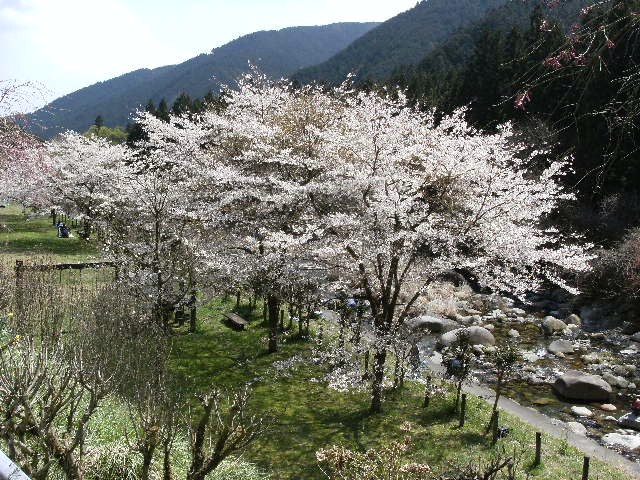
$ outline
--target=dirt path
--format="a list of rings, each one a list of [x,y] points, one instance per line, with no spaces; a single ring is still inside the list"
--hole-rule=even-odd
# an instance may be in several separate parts
[[[525,407],[508,398],[500,397],[499,408],[519,418],[534,427],[541,432],[555,437],[559,439],[566,439],[569,444],[581,451],[587,456],[597,459],[628,473],[633,478],[640,479],[640,463],[633,462],[616,452],[601,445],[591,438],[577,434],[567,429],[562,421],[548,417],[532,408]],[[476,384],[471,384],[464,387],[465,392],[472,394],[492,404],[495,398],[494,391],[487,386]],[[429,366],[434,372],[442,373],[443,369],[441,365],[429,362]]]

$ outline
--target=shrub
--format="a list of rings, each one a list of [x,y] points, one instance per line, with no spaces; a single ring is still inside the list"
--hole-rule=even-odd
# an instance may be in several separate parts
[[[611,300],[629,304],[637,311],[640,306],[640,228],[636,228],[628,233],[617,247],[610,250],[603,250],[593,262],[593,270],[584,277],[582,287],[586,298],[592,300]]]

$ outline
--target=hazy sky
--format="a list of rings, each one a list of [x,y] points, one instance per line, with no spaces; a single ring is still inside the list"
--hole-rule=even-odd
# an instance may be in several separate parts
[[[36,80],[46,86],[49,100],[99,81],[108,79],[135,69],[177,63],[221,45],[242,35],[257,31],[304,25],[318,25],[346,21],[383,21],[415,5],[415,0],[102,0],[0,0],[0,79]]]

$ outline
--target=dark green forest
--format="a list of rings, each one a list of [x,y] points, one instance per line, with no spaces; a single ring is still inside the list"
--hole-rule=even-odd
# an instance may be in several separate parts
[[[388,77],[397,66],[417,63],[459,29],[481,18],[491,9],[505,4],[507,0],[430,0],[418,2],[415,7],[385,22],[367,33],[324,63],[306,68],[295,74],[294,78],[302,83],[317,81],[336,84],[342,82],[348,74],[354,73],[360,81],[369,79],[379,81]]]

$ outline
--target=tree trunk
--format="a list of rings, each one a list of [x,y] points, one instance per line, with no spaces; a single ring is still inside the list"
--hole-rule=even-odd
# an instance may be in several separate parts
[[[382,409],[382,397],[383,391],[384,371],[387,353],[386,349],[377,350],[374,356],[373,378],[372,385],[372,399],[370,409],[370,413],[380,413]]]
[[[495,416],[495,412],[497,411],[499,401],[501,394],[503,380],[503,376],[499,374],[497,378],[495,398],[492,409],[490,421],[485,430],[485,435],[487,435],[491,430]]]
[[[142,453],[143,457],[143,463],[141,469],[141,477],[140,475],[141,480],[149,480],[150,469],[153,457],[155,446],[148,446],[143,449]]]
[[[302,338],[304,334],[303,328],[304,324],[303,315],[303,311],[302,307],[299,306],[297,312],[298,310],[298,334],[300,338]]]
[[[455,413],[459,411],[459,407],[461,396],[461,392],[462,388],[463,380],[459,380],[457,385],[456,394],[456,399],[454,409]]]
[[[267,297],[269,331],[268,336],[268,353],[275,353],[278,349],[278,331],[279,313],[280,302],[278,297],[272,294]]]
[[[163,480],[172,480],[173,476],[172,474],[171,459],[171,455],[172,439],[170,435],[164,440],[163,451],[164,455],[163,456]]]

